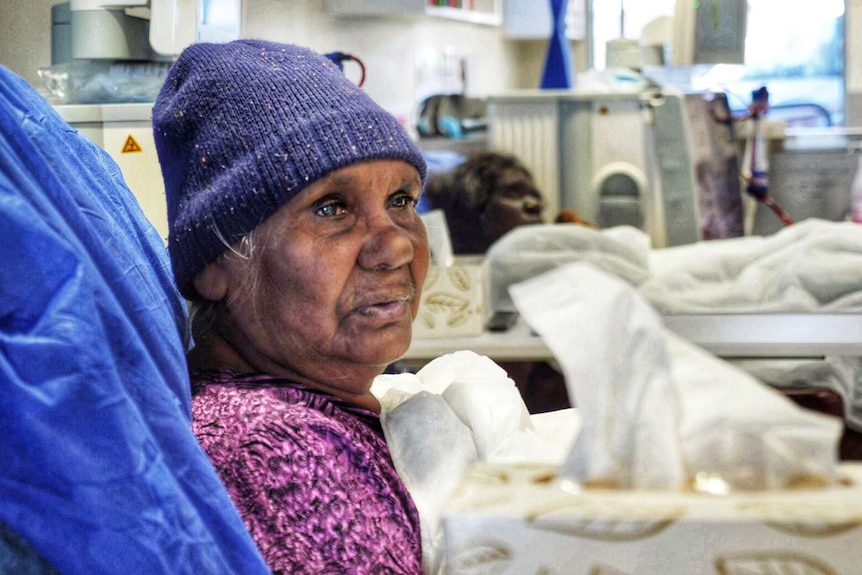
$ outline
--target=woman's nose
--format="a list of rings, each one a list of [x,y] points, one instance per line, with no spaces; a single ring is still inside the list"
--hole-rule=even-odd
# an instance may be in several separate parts
[[[367,227],[363,245],[359,255],[359,263],[362,268],[371,270],[384,269],[395,269],[408,264],[412,261],[414,254],[414,243],[420,230],[411,230],[393,221],[388,215],[371,218]],[[417,226],[421,226],[420,220]]]

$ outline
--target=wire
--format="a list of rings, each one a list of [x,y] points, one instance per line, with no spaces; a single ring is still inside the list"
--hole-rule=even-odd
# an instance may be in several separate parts
[[[779,218],[785,226],[791,226],[794,222],[791,218],[772,197],[767,195],[761,202],[768,206]]]
[[[357,84],[359,87],[363,87],[366,77],[366,68],[364,62],[357,57],[351,54],[340,52],[333,52],[325,54],[325,57],[329,59],[338,66],[340,70],[344,71],[343,61],[351,61],[357,63],[360,69],[360,78]]]
[[[357,85],[362,88],[366,78],[366,70],[364,62],[359,58],[349,54],[348,53],[344,59],[350,60],[356,63],[360,68],[360,78]]]

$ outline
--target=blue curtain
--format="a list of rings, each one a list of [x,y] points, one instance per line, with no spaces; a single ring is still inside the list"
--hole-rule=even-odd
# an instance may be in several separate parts
[[[185,304],[174,287],[164,243],[143,215],[111,157],[67,125],[27,83],[0,65],[0,377],[0,520],[60,572],[69,574],[130,573],[269,573],[217,476],[190,430],[190,391],[184,356],[187,320]]]

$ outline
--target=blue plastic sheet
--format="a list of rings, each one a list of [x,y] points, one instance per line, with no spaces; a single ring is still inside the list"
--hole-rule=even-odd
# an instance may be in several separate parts
[[[0,65],[0,377],[0,519],[62,573],[207,573],[269,573],[212,467],[190,430],[190,389],[184,356],[186,307],[174,286],[164,243],[143,215],[111,157],[68,126],[29,85]]]

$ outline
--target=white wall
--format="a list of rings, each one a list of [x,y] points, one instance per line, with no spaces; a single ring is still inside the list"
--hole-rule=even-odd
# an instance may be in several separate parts
[[[0,0],[0,21],[3,31],[0,37],[0,63],[15,72],[34,85],[38,82],[37,68],[50,65],[50,11],[53,4],[59,3],[58,0]]]
[[[503,39],[501,28],[477,25],[431,17],[413,17],[362,19],[333,18],[325,11],[324,2],[317,0],[247,0],[244,36],[302,44],[324,53],[338,50],[352,54],[362,59],[367,67],[366,91],[382,105],[395,114],[406,115],[412,111],[416,85],[414,62],[416,51],[423,48],[451,46],[468,58],[471,77],[468,82],[475,95],[483,95],[516,86],[516,71],[510,63],[515,61],[516,44]]]
[[[354,54],[363,59],[368,67],[367,91],[393,113],[405,116],[413,111],[416,84],[414,58],[417,49],[428,46],[454,46],[471,58],[471,87],[479,96],[510,88],[532,88],[538,85],[545,51],[545,41],[505,41],[501,28],[480,26],[428,17],[368,20],[341,20],[332,18],[326,13],[323,0],[246,0],[246,36],[303,44],[322,52],[338,50]],[[50,8],[62,0],[0,0],[0,22],[3,32],[0,36],[0,62],[34,85],[38,84],[37,69],[50,64]],[[853,33],[862,17],[862,0],[848,0],[848,66],[848,124],[862,126],[862,75],[858,74],[862,40]],[[586,66],[585,46],[575,46],[576,69],[583,70]]]
[[[451,47],[468,58],[470,95],[481,96],[511,88],[537,86],[542,60],[536,61],[536,48],[527,43],[504,40],[502,27],[478,25],[432,17],[353,19],[333,18],[326,10],[323,0],[246,0],[243,36],[306,45],[320,52],[340,51],[352,54],[362,59],[367,67],[366,91],[389,111],[408,119],[414,111],[416,100],[416,79],[414,60],[417,50],[429,47]],[[0,62],[35,85],[39,84],[37,69],[50,65],[50,8],[61,0],[1,0],[0,17],[4,32],[0,40]],[[351,63],[346,63],[346,71],[351,74]]]

